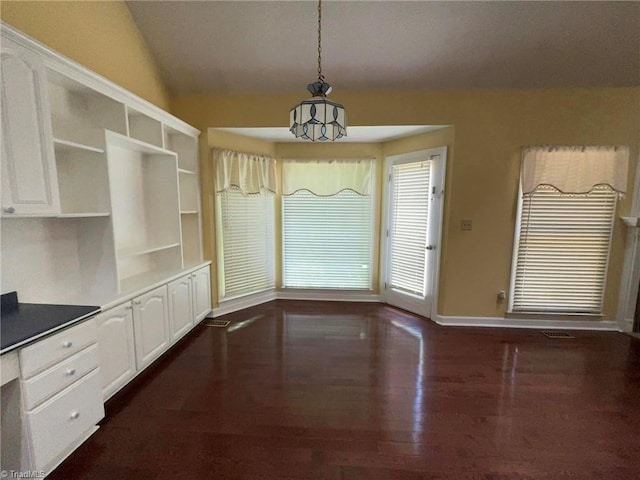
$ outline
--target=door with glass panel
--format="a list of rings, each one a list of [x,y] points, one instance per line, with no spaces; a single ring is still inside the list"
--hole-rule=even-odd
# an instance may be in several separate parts
[[[436,307],[434,298],[437,293],[437,284],[443,204],[443,191],[446,154],[446,146],[392,157],[388,158],[386,163],[387,185],[385,198],[387,203],[384,260],[384,277],[383,294],[385,302],[426,317],[432,317]]]

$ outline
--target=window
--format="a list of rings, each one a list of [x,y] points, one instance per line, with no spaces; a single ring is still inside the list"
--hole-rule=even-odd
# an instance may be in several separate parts
[[[617,194],[608,187],[597,187],[588,194],[563,194],[551,187],[538,187],[535,191],[523,197],[520,207],[520,226],[517,236],[512,292],[512,312],[580,313],[601,314]]]
[[[223,149],[214,149],[213,158],[215,174],[216,208],[216,235],[219,295],[221,300],[261,292],[275,287],[274,260],[274,196],[277,189],[275,160],[269,157]]]
[[[624,192],[628,158],[628,147],[528,147],[523,153],[522,178],[523,195],[519,207],[519,228],[516,235],[511,291],[511,311],[568,314],[601,314],[617,200],[619,194]]]
[[[392,168],[390,217],[392,218],[389,235],[389,272],[388,279],[390,287],[408,293],[424,297],[426,288],[425,276],[426,254],[425,246],[427,245],[429,217],[431,164],[427,161],[413,161],[393,164]]]
[[[372,160],[348,160],[314,161],[286,161],[283,165],[283,281],[284,287],[303,288],[325,288],[370,289],[372,280],[373,197],[371,193]]]
[[[626,190],[629,150],[627,146],[533,146],[523,149],[521,180],[522,195],[519,207],[519,219],[514,250],[510,310],[516,312],[535,312],[565,314],[601,314],[605,287],[617,197]]]
[[[220,298],[225,299],[258,292],[275,287],[274,258],[274,195],[266,193],[247,195],[236,189],[229,189],[217,194],[217,202],[219,225],[217,229]]]

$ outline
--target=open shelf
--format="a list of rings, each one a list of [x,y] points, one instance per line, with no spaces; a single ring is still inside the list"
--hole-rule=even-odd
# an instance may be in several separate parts
[[[165,148],[176,153],[178,158],[178,165],[181,171],[195,173],[198,171],[197,158],[198,160],[197,149],[197,139],[181,132],[164,124],[164,142]]]
[[[163,137],[163,128],[161,122],[150,117],[127,106],[128,133],[130,137],[155,146],[162,147],[164,146]]]
[[[119,280],[121,291],[127,289],[126,285],[133,283],[139,285],[147,276],[159,271],[180,269],[182,265],[178,179],[176,153],[119,135],[107,133],[107,152],[109,171],[109,181],[112,203],[113,228]],[[133,278],[138,280],[127,280]]]
[[[123,294],[143,288],[162,280],[182,270],[181,252],[181,248],[177,245],[176,247],[157,251],[142,255],[131,256],[119,260],[118,265],[120,292]]]
[[[180,202],[180,210],[186,212],[199,211],[199,199],[198,180],[197,176],[190,173],[186,173],[181,171],[179,172]]]
[[[70,145],[100,150],[104,150],[105,140],[104,130],[108,130],[124,134],[126,130],[126,112],[123,104],[84,86],[72,80],[57,72],[49,70],[47,76],[49,83],[49,101],[51,108],[53,135],[60,142]]]
[[[186,265],[194,264],[200,262],[202,258],[200,231],[200,219],[196,211],[196,214],[185,214],[181,215],[181,234],[183,258],[183,264]]]
[[[160,270],[149,271],[123,279],[121,282],[120,293],[123,295],[137,291],[155,283],[162,282],[168,278],[179,274],[182,270],[182,268],[178,268],[174,269]]]
[[[79,148],[66,142],[55,142],[54,146],[61,210],[61,214],[65,216],[83,217],[94,216],[107,216],[111,213],[108,180],[108,172],[106,160],[102,150],[90,148]]]

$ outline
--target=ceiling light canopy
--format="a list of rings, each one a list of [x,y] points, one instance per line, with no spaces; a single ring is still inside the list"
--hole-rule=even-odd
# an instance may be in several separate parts
[[[306,87],[313,97],[303,101],[290,111],[290,131],[298,138],[302,138],[314,141],[318,140],[322,141],[329,140],[333,141],[347,135],[346,113],[343,106],[326,98],[332,89],[331,85],[325,82],[322,74],[321,59],[321,22],[322,0],[318,1],[318,80]]]

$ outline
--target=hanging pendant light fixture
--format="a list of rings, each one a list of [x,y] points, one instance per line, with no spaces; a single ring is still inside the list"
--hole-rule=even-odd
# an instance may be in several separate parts
[[[303,101],[290,111],[290,130],[295,136],[314,141],[335,140],[347,135],[346,112],[342,105],[329,100],[325,97],[332,91],[331,85],[325,82],[322,74],[321,59],[321,22],[322,0],[318,1],[318,80],[307,86],[308,91],[312,94],[312,98]]]

